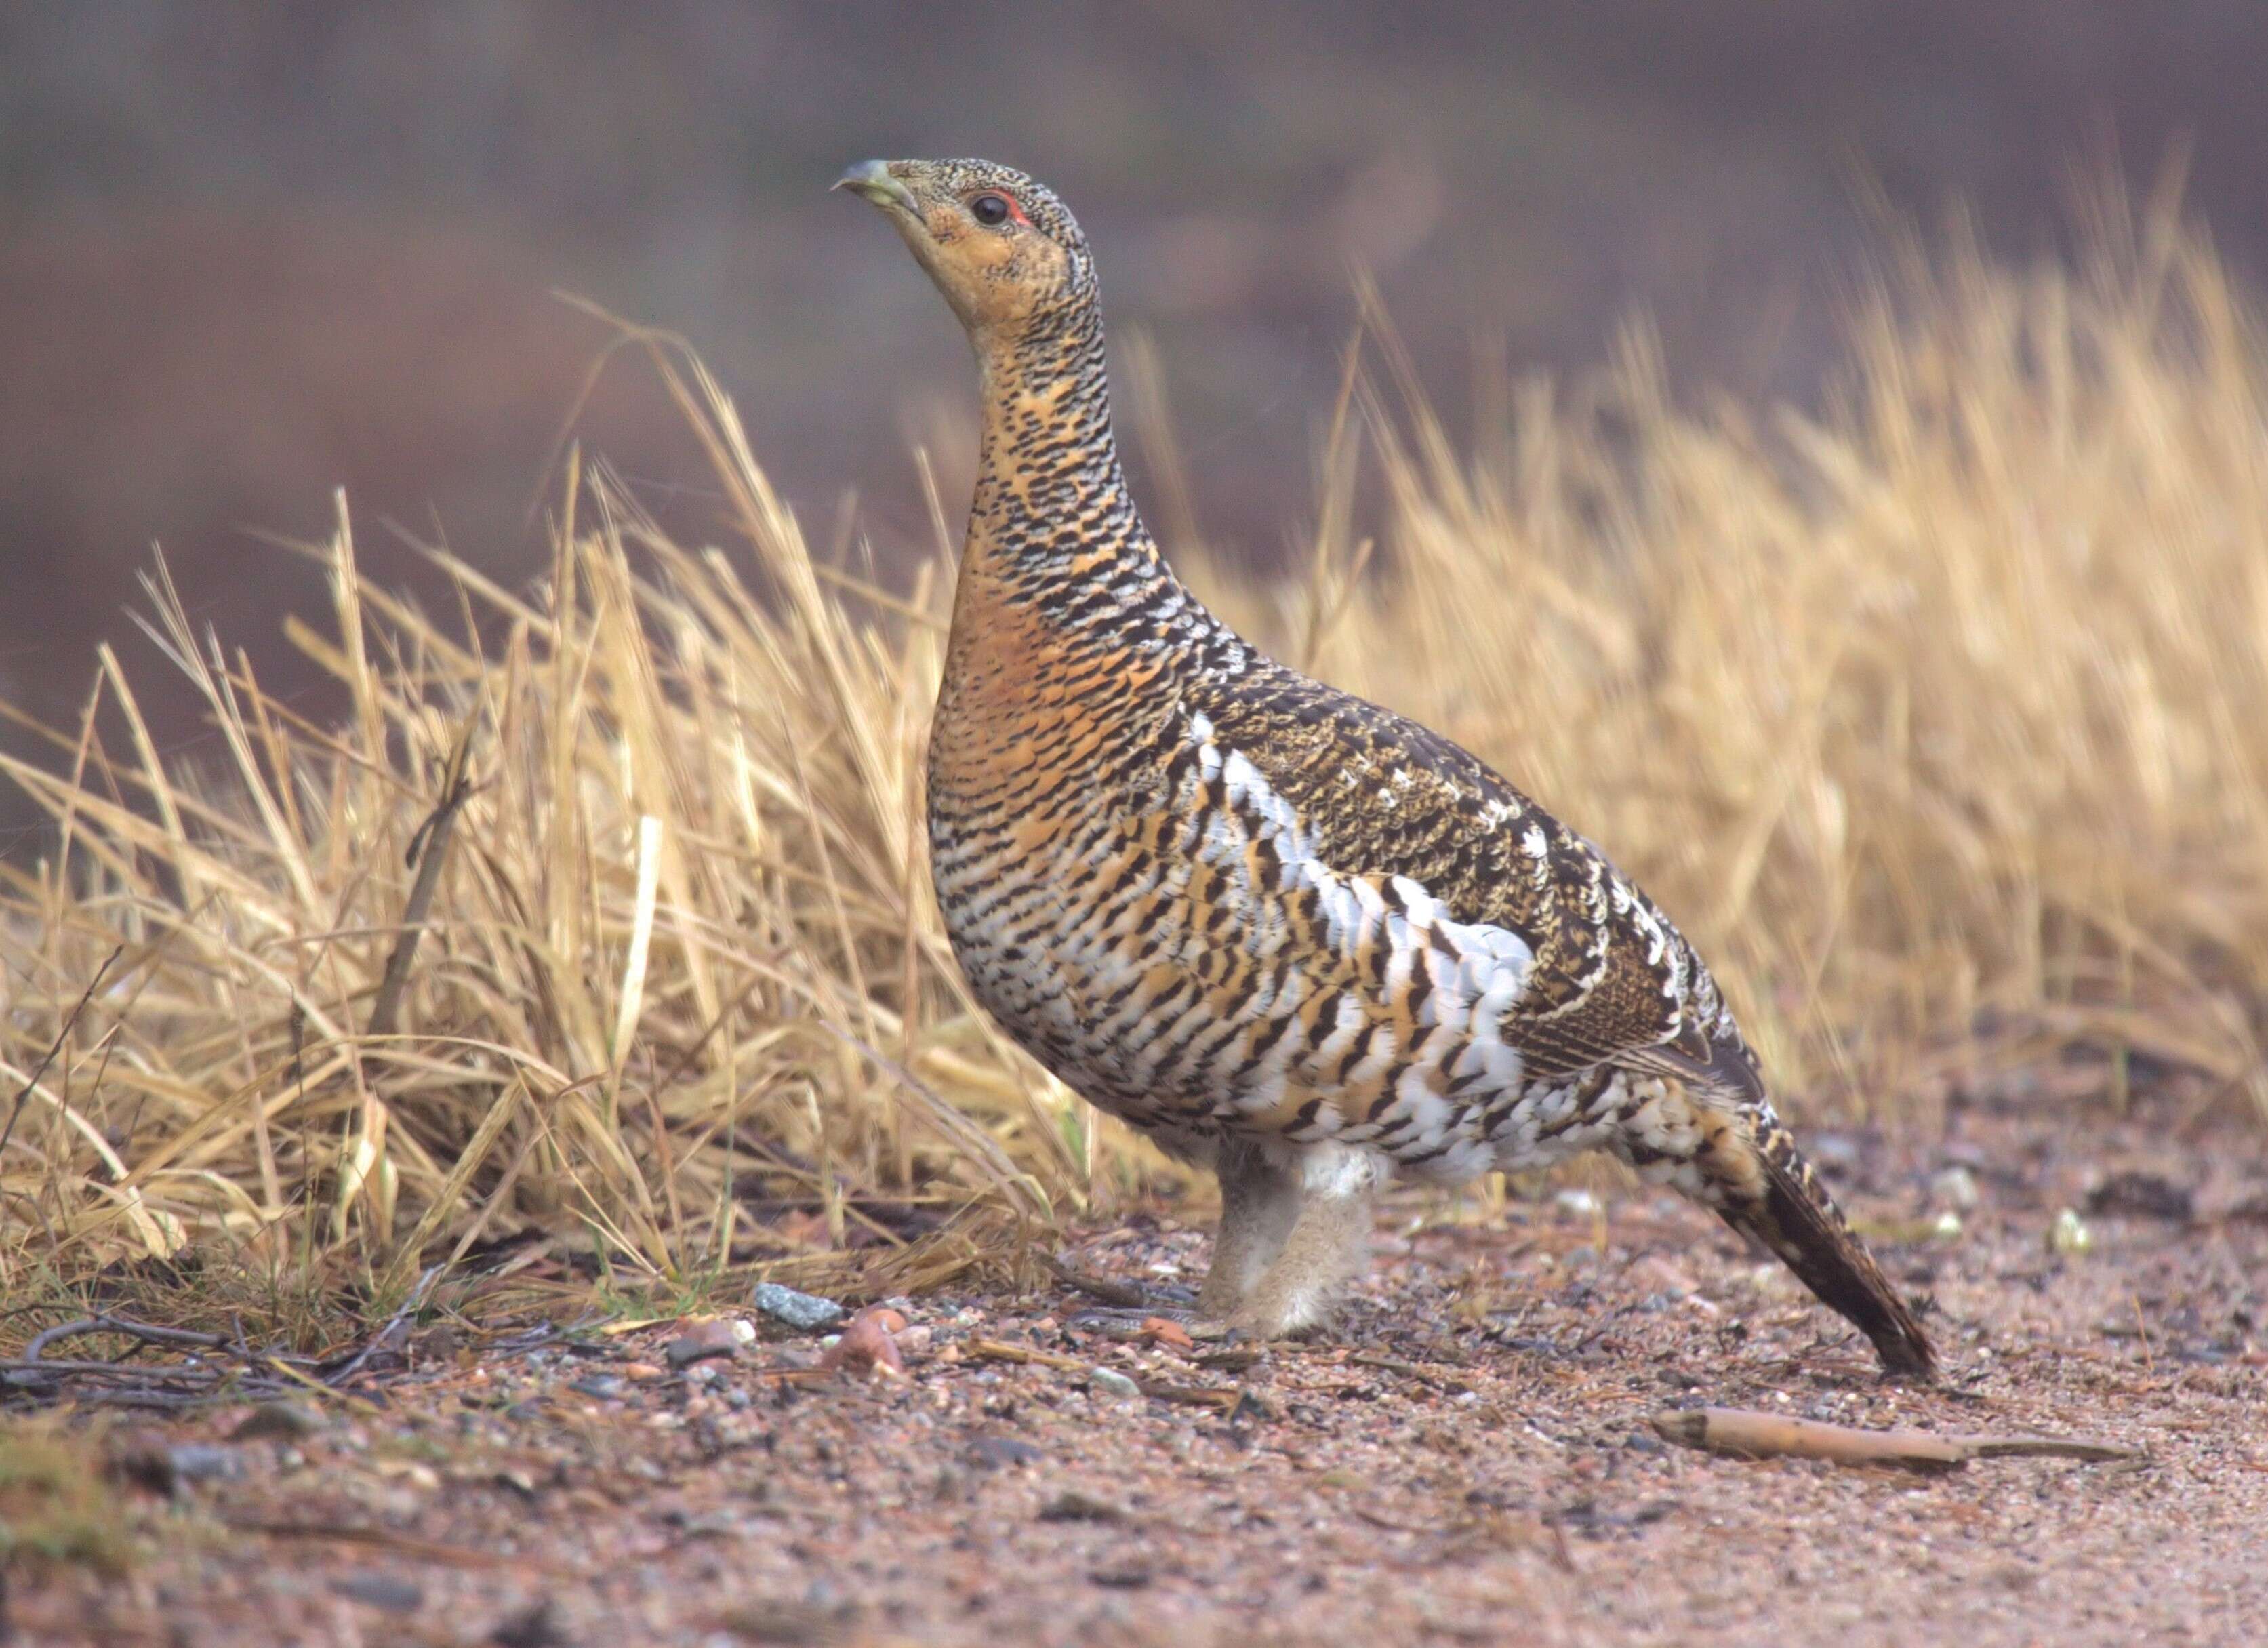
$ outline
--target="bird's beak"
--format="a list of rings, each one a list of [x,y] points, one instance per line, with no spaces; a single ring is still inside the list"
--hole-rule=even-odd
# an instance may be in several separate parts
[[[880,207],[895,207],[918,219],[921,214],[912,194],[889,170],[882,160],[866,160],[850,167],[832,187],[836,190],[850,190]]]

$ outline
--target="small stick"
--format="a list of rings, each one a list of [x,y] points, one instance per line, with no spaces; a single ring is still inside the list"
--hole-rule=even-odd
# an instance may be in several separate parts
[[[366,1418],[381,1417],[385,1411],[379,1405],[363,1397],[335,1388],[278,1358],[269,1357],[265,1360],[276,1372],[296,1381],[325,1400],[336,1402]]]
[[[1081,1273],[1052,1254],[1042,1256],[1047,1268],[1060,1281],[1102,1304],[1130,1309],[1151,1307],[1156,1301],[1147,1291],[1138,1285]]]
[[[1940,1435],[1911,1429],[1873,1431],[1748,1410],[1707,1408],[1655,1414],[1650,1423],[1665,1439],[1706,1452],[1738,1458],[1805,1457],[1852,1465],[1887,1465],[1930,1474],[1958,1469],[1973,1459],[1997,1457],[2062,1457],[2094,1460],[2141,1458],[2140,1452],[2101,1443],[2043,1438]]]
[[[2148,1457],[2144,1450],[2092,1441],[2032,1437],[1999,1437],[1978,1435],[1948,1438],[1966,1449],[1971,1458],[2018,1457],[2054,1457],[2091,1461],[2143,1460]]]
[[[421,1308],[432,1284],[447,1268],[446,1263],[437,1263],[425,1269],[407,1299],[378,1332],[370,1335],[346,1362],[328,1376],[328,1386],[342,1386],[346,1380],[358,1372],[379,1349],[387,1345],[391,1336]]]
[[[301,1367],[310,1358],[261,1351],[223,1335],[152,1324],[102,1313],[60,1324],[33,1337],[20,1358],[0,1360],[0,1372],[14,1389],[30,1391],[33,1381],[98,1380],[115,1388],[73,1391],[75,1400],[172,1408],[211,1400],[262,1400],[289,1393],[296,1384],[372,1416],[381,1410],[363,1399],[334,1390]],[[188,1360],[170,1365],[133,1361],[134,1350],[114,1362],[51,1358],[45,1353],[59,1342],[92,1335],[114,1335],[147,1345],[181,1351]]]
[[[1245,1392],[1240,1388],[1223,1388],[1195,1387],[1152,1379],[1143,1379],[1135,1380],[1144,1397],[1176,1404],[1212,1409],[1223,1414],[1231,1413],[1244,1402]]]
[[[564,1579],[583,1577],[583,1571],[568,1563],[526,1554],[504,1555],[453,1543],[425,1540],[379,1527],[320,1521],[299,1522],[279,1519],[227,1519],[223,1524],[233,1533],[272,1538],[342,1542],[373,1546],[409,1558],[455,1568],[474,1571],[525,1569]]]
[[[98,1315],[61,1324],[40,1332],[26,1347],[24,1360],[26,1365],[40,1363],[48,1346],[63,1339],[96,1334],[110,1334],[160,1345],[177,1346],[209,1350],[231,1349],[229,1341],[222,1335],[162,1327],[111,1315]]]
[[[1082,1359],[989,1339],[979,1338],[968,1341],[964,1350],[968,1355],[980,1358],[1022,1364],[1035,1364],[1060,1371],[1084,1372],[1091,1365]]]
[[[1353,1514],[1359,1519],[1373,1527],[1388,1531],[1419,1535],[1430,1534],[1439,1531],[1434,1528],[1399,1520],[1381,1515],[1359,1505],[1351,1506]]]
[[[1747,1459],[1785,1457],[1819,1459],[1848,1465],[1881,1464],[1926,1472],[1941,1472],[1959,1468],[1970,1456],[1967,1449],[1944,1438],[1912,1430],[1874,1431],[1748,1410],[1707,1408],[1655,1414],[1650,1423],[1665,1439],[1706,1452]]]
[[[1469,1386],[1430,1371],[1424,1367],[1404,1360],[1374,1353],[1358,1352],[1349,1355],[1346,1360],[1350,1365],[1375,1369],[1412,1379],[1433,1388],[1451,1394],[1462,1394],[1469,1389]]]

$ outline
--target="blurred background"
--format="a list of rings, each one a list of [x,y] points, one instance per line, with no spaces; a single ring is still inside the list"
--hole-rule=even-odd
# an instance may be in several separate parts
[[[608,456],[679,532],[699,540],[717,511],[703,464],[640,361],[617,354],[583,394],[613,333],[562,292],[689,339],[739,400],[756,452],[822,545],[843,535],[851,502],[879,555],[934,541],[911,450],[934,449],[947,514],[958,518],[970,457],[972,373],[951,319],[873,214],[825,191],[844,163],[870,155],[981,153],[1034,170],[1070,201],[1098,247],[1120,357],[1163,388],[1185,456],[1189,520],[1215,549],[1262,560],[1282,554],[1309,513],[1313,455],[1355,316],[1352,269],[1375,277],[1431,390],[1454,418],[1480,357],[1564,370],[1601,363],[1628,317],[1652,317],[1679,394],[1811,398],[1832,366],[1837,318],[1890,212],[1932,223],[1966,201],[1987,244],[2018,261],[2057,246],[2072,180],[2116,167],[2139,180],[2186,151],[2190,198],[2242,275],[2267,254],[2268,106],[2253,94],[2268,51],[2268,8],[2238,0],[1848,0],[1225,6],[1204,0],[1032,6],[504,0],[449,5],[80,1],[0,9],[0,701],[67,724],[88,689],[98,641],[144,649],[124,614],[153,541],[166,547],[189,606],[291,691],[283,614],[324,601],[318,574],[261,536],[320,537],[344,487],[367,568],[409,577],[405,535],[444,541],[513,579],[537,565],[563,433]],[[192,753],[199,734],[188,705],[153,703],[161,740]]]

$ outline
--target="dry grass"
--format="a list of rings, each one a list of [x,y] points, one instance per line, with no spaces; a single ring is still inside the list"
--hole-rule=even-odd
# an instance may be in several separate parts
[[[836,1286],[903,1286],[1020,1256],[1025,1236],[1174,1172],[1014,1056],[973,1008],[944,944],[925,879],[917,774],[951,571],[932,559],[899,600],[818,565],[699,369],[655,356],[711,446],[752,579],[717,552],[669,542],[603,478],[571,476],[550,577],[515,592],[445,555],[460,610],[429,616],[358,578],[345,514],[331,543],[332,620],[290,635],[342,682],[351,709],[337,725],[310,725],[262,691],[247,657],[195,629],[157,568],[150,621],[179,673],[131,681],[112,657],[49,763],[7,769],[55,820],[49,855],[6,873],[0,1071],[27,1093],[4,1151],[6,1291],[188,1247],[263,1275],[350,1274],[395,1298],[421,1267],[532,1225],[641,1289],[682,1291],[752,1263]],[[2194,1073],[2204,1100],[2263,1088],[2256,1019],[2268,955],[2268,386],[2252,322],[2218,262],[2170,214],[2107,211],[2084,274],[1907,254],[1856,323],[1846,393],[1826,418],[1680,410],[1641,336],[1597,393],[1509,390],[1469,453],[1453,446],[1384,346],[1385,389],[1353,386],[1324,462],[1313,576],[1277,587],[1206,586],[1287,657],[1451,731],[1613,849],[1714,955],[1782,1087],[1806,1102],[1895,1115],[1975,1047],[1984,1014],[2011,1057],[2081,1045]],[[192,769],[152,749],[136,695],[188,690],[208,703],[225,759]],[[1377,554],[1351,524],[1374,493]]]
[[[126,1571],[135,1556],[123,1509],[106,1473],[100,1441],[83,1432],[73,1433],[50,1422],[12,1420],[0,1426],[0,1561],[11,1565],[77,1564],[113,1578]]]

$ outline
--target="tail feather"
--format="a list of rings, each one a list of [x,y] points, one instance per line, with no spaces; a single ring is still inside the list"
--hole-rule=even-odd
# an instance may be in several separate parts
[[[1817,1297],[1867,1334],[1887,1372],[1929,1381],[1937,1374],[1936,1355],[1915,1313],[1847,1223],[1788,1132],[1775,1121],[1761,1124],[1752,1143],[1762,1174],[1744,1174],[1745,1184],[1727,1183],[1716,1210],[1728,1225],[1759,1240],[1786,1262]]]
[[[1650,1176],[1667,1180],[1712,1208],[1733,1228],[1756,1239],[1790,1267],[1815,1295],[1867,1334],[1887,1373],[1929,1381],[1937,1376],[1936,1355],[1916,1315],[1856,1235],[1770,1105],[1754,1058],[1735,1040],[1718,1041],[1704,1050],[1658,1048],[1646,1062],[1650,1073],[1663,1078],[1640,1105],[1622,1115],[1623,1128],[1607,1146]]]

